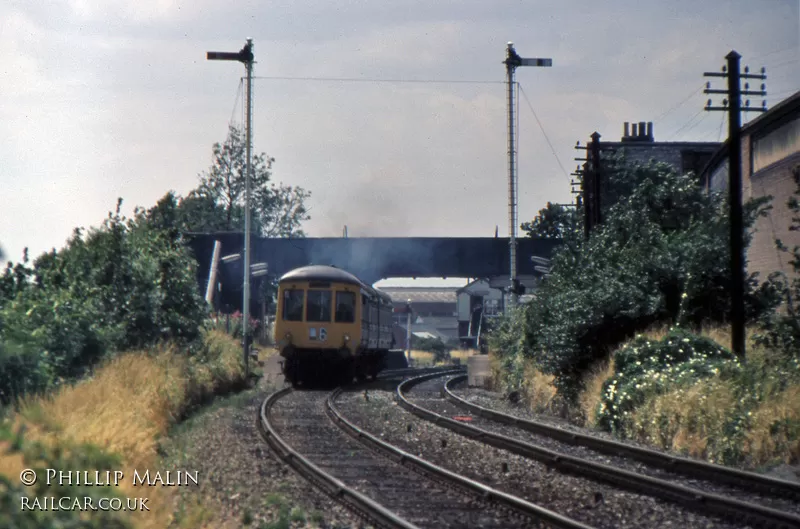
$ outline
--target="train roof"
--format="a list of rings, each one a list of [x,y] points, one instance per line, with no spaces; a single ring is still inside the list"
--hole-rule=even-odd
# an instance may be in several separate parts
[[[292,270],[283,275],[278,282],[291,281],[312,281],[312,280],[341,282],[353,284],[363,287],[367,285],[355,276],[347,271],[332,266],[318,265],[309,265]]]
[[[292,270],[283,275],[279,280],[280,284],[286,281],[327,281],[347,283],[356,285],[360,287],[371,295],[379,298],[387,304],[392,303],[391,297],[387,293],[377,289],[370,285],[362,281],[354,275],[337,267],[324,265],[309,265]]]

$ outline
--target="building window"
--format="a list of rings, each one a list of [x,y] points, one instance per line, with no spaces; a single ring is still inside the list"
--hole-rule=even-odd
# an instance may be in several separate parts
[[[355,294],[351,292],[336,292],[336,322],[345,323],[351,323],[355,321]]]
[[[283,294],[283,321],[302,321],[304,291],[299,289],[286,289]]]
[[[484,315],[489,316],[494,316],[499,314],[499,305],[498,300],[494,299],[486,300],[484,307]]]
[[[308,302],[306,316],[306,322],[331,322],[331,290],[308,290]]]

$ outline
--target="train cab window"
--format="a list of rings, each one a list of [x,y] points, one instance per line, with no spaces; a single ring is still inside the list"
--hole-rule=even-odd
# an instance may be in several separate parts
[[[283,294],[283,321],[302,321],[304,298],[304,291],[299,289],[286,289]]]
[[[331,290],[308,290],[308,302],[306,316],[306,322],[331,322]]]
[[[336,292],[336,306],[335,321],[341,323],[351,323],[355,321],[355,294],[352,292]]]

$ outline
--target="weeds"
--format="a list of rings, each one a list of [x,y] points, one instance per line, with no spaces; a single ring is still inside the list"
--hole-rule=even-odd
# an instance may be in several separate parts
[[[243,372],[237,343],[216,331],[205,331],[202,348],[191,358],[167,345],[153,351],[131,352],[117,356],[101,365],[91,377],[71,385],[65,385],[48,395],[18,401],[15,414],[5,420],[2,427],[5,434],[0,440],[0,448],[11,448],[0,456],[0,476],[7,486],[0,486],[0,500],[6,502],[18,497],[18,492],[7,484],[17,482],[20,471],[50,457],[71,457],[49,467],[59,468],[99,470],[98,457],[103,457],[126,476],[132,476],[133,468],[141,473],[158,463],[158,440],[195,406],[216,394],[243,386]],[[148,490],[150,511],[126,518],[137,528],[164,528],[173,516],[171,487],[155,487]],[[191,508],[175,514],[190,526],[197,527],[208,515],[201,510],[194,512]],[[69,511],[36,512],[36,524],[61,523]],[[124,496],[135,497],[142,495],[132,488],[132,480],[123,479],[117,491]],[[104,527],[120,527],[96,512],[89,512],[89,518]],[[24,524],[30,511],[13,510],[13,523]],[[71,488],[63,496],[88,496],[84,492]],[[42,453],[53,455],[35,456]]]
[[[782,463],[792,464],[800,461],[800,359],[750,342],[747,362],[742,364],[720,344],[730,344],[730,335],[726,329],[713,328],[702,332],[703,336],[661,331],[648,333],[617,351],[612,362],[588,378],[580,398],[586,417],[622,436],[713,462],[755,468]]]

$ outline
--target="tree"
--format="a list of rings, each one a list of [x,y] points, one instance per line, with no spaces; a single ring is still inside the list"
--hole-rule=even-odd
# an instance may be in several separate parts
[[[181,208],[186,212],[186,221],[192,228],[229,230],[238,230],[243,224],[244,212],[246,161],[246,139],[244,131],[240,128],[231,125],[226,142],[213,144],[213,161],[210,169],[200,175],[200,185],[182,201]],[[270,237],[289,237],[305,236],[300,227],[302,222],[309,219],[304,201],[311,195],[304,188],[272,184],[272,167],[275,159],[262,154],[251,154],[251,216],[253,231],[256,235]]]
[[[526,222],[521,225],[521,229],[526,232],[528,237],[534,238],[555,239],[562,239],[566,236],[568,232],[574,231],[578,223],[575,208],[570,208],[548,202],[546,208],[540,210],[536,218],[531,222]]]
[[[576,232],[567,232],[563,243],[553,256],[550,276],[537,292],[537,303],[526,306],[517,319],[500,326],[493,339],[495,344],[506,346],[503,354],[510,359],[528,357],[545,373],[555,376],[555,382],[564,397],[575,398],[583,374],[597,361],[603,359],[613,347],[653,324],[676,324],[692,328],[711,323],[723,323],[727,317],[731,301],[728,237],[728,209],[724,195],[706,193],[691,175],[680,175],[667,165],[659,163],[629,165],[618,159],[609,175],[609,187],[619,186],[630,190],[609,205],[603,223],[593,230],[588,240]],[[773,300],[758,285],[752,275],[747,284],[746,311],[751,320],[768,309]],[[745,205],[745,226],[750,227],[761,212],[764,200],[752,200]]]

